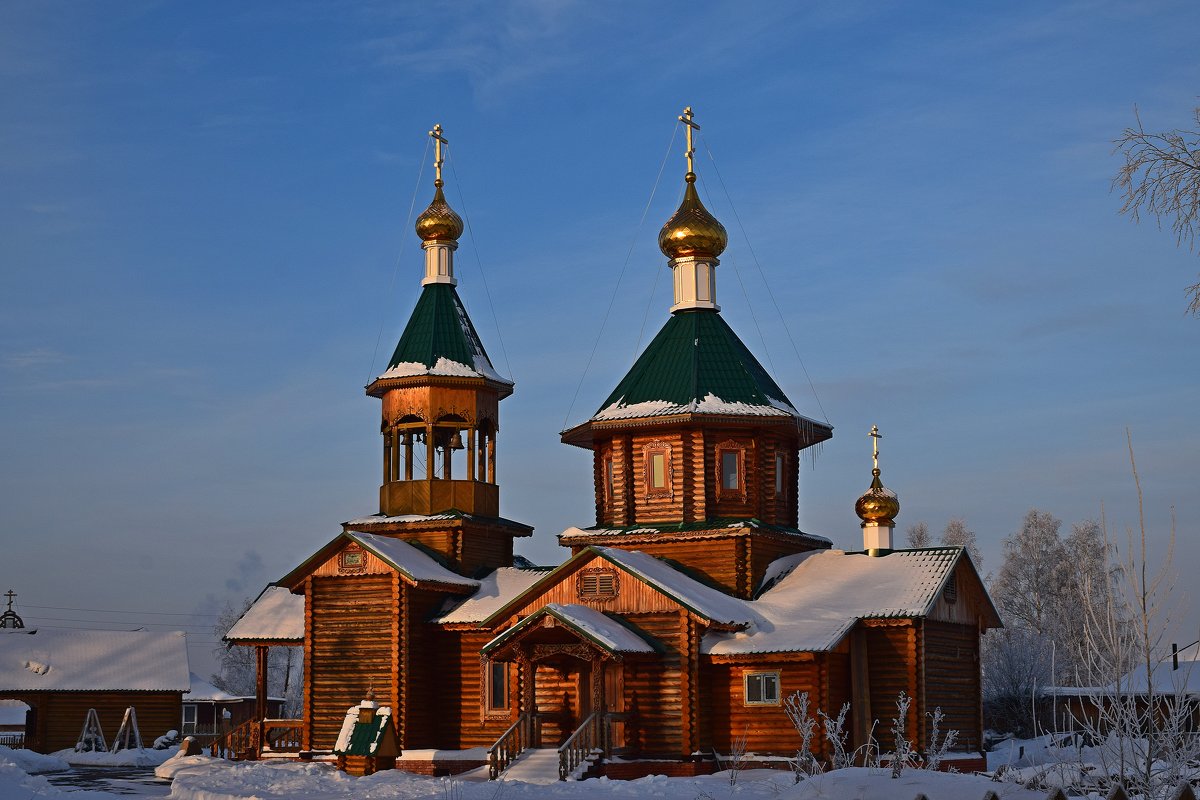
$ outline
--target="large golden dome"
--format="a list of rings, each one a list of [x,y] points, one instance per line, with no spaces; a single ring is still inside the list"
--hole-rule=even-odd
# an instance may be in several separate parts
[[[452,240],[457,241],[464,229],[462,219],[447,203],[442,190],[442,182],[439,178],[435,183],[436,190],[433,200],[427,209],[417,218],[415,226],[416,233],[423,241],[442,240]]]
[[[727,246],[727,233],[722,224],[708,212],[701,202],[695,187],[696,175],[689,171],[685,178],[687,183],[683,200],[679,208],[663,227],[659,235],[659,245],[662,252],[671,259],[683,256],[705,256],[714,258],[720,255]]]
[[[870,487],[857,501],[855,505],[856,514],[866,523],[892,525],[899,512],[900,506],[898,499],[894,492],[884,487],[880,479],[880,470],[876,467],[872,472],[873,478]]]

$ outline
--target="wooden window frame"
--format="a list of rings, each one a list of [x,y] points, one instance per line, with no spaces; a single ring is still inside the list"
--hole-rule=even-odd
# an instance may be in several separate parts
[[[484,719],[506,719],[511,717],[513,704],[513,685],[511,664],[507,662],[495,661],[486,658],[481,665],[481,683],[482,715]],[[493,678],[495,674],[493,670],[497,667],[502,667],[504,700],[505,706],[495,706],[496,694]]]
[[[198,726],[198,709],[196,704],[183,704],[181,715],[181,728],[183,735],[191,735],[196,733]],[[192,717],[190,721],[187,719],[189,710]]]
[[[775,469],[774,492],[776,498],[786,499],[787,493],[787,483],[785,479],[788,466],[788,459],[785,453],[777,451],[775,454]]]
[[[620,577],[616,570],[608,568],[593,568],[581,570],[576,579],[577,594],[580,600],[593,602],[610,600],[617,597],[620,591]],[[594,585],[589,587],[589,583]]]
[[[952,574],[949,580],[943,590],[942,595],[943,600],[949,605],[953,605],[957,603],[959,595],[958,588],[957,576]]]
[[[604,502],[606,507],[611,508],[614,503],[616,490],[615,479],[615,459],[613,453],[609,452],[602,457],[601,462],[601,479],[604,495]]]
[[[746,472],[747,450],[745,444],[730,440],[718,444],[715,449],[716,485],[718,499],[735,499],[745,502],[747,498],[747,476]],[[729,488],[725,486],[724,475],[724,459],[727,454],[733,454],[737,460],[737,488]]]
[[[748,706],[780,706],[782,697],[781,676],[780,670],[748,670],[743,673],[743,705]],[[751,677],[763,678],[768,676],[773,679],[775,695],[774,699],[751,700],[749,688]]]
[[[671,444],[660,440],[654,440],[643,446],[643,467],[646,498],[673,498],[673,471],[671,455]],[[653,483],[653,459],[655,455],[663,455],[663,470],[664,486],[655,487]]]

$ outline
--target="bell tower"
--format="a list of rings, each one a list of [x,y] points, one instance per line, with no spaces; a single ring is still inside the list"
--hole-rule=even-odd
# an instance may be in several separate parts
[[[512,536],[530,536],[532,528],[499,518],[499,487],[497,479],[497,437],[499,430],[499,402],[512,394],[514,383],[496,372],[457,292],[453,258],[464,223],[444,197],[442,172],[444,136],[439,124],[429,134],[435,142],[435,194],[429,206],[416,220],[415,228],[425,254],[421,295],[385,370],[366,389],[367,394],[381,399],[382,471],[378,515],[346,523],[346,529],[393,535],[422,542],[462,569],[508,565],[512,563]],[[461,533],[472,528],[467,542],[457,535],[443,536],[439,531],[454,519]],[[415,528],[435,535],[415,535]]]

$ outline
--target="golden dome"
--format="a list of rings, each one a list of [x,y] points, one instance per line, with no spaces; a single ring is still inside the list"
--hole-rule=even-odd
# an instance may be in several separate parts
[[[872,472],[873,478],[870,487],[857,501],[855,505],[856,514],[866,523],[892,525],[899,512],[900,506],[898,499],[894,492],[884,487],[880,479],[880,470],[876,467]]]
[[[727,233],[722,224],[708,212],[701,202],[695,187],[696,175],[689,171],[685,177],[687,183],[683,200],[679,208],[663,227],[659,235],[659,245],[662,252],[670,258],[685,256],[705,256],[714,258],[720,255],[727,246]]]
[[[439,178],[435,183],[436,190],[433,200],[427,209],[417,218],[415,226],[416,233],[423,241],[442,240],[452,240],[457,241],[464,229],[462,219],[448,204],[442,191],[442,182]]]

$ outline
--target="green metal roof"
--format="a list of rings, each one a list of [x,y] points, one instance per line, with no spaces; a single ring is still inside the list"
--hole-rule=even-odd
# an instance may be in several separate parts
[[[719,314],[713,310],[691,310],[674,313],[594,416],[593,420],[617,419],[683,413],[709,413],[775,416],[800,416],[782,390]]]
[[[425,374],[437,374],[484,377],[507,384],[512,384],[496,372],[470,319],[453,285],[434,283],[425,286],[384,373],[379,378],[402,377]]]

